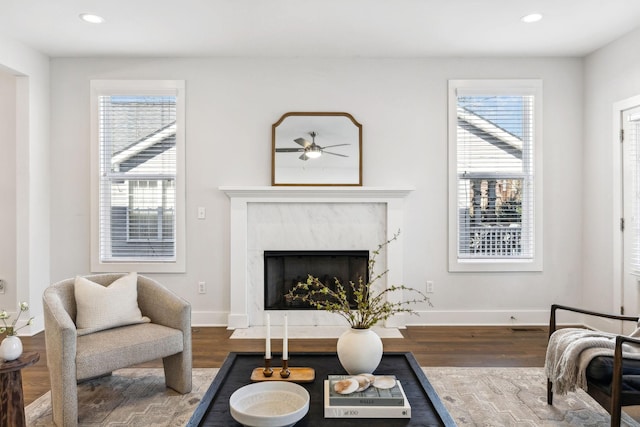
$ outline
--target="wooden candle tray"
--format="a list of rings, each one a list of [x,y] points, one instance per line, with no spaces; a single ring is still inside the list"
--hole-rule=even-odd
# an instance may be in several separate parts
[[[309,383],[314,381],[315,377],[315,369],[308,367],[289,367],[290,375],[286,378],[281,377],[280,374],[281,367],[273,367],[273,373],[271,377],[264,376],[263,371],[263,367],[253,369],[251,377],[251,381],[255,382],[266,381],[286,381],[298,383]]]

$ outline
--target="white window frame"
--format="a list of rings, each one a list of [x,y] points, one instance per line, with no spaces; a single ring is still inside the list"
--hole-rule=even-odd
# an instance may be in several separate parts
[[[126,272],[133,271],[151,273],[177,273],[186,271],[186,246],[185,153],[185,82],[181,80],[92,80],[90,84],[91,92],[90,100],[91,104],[91,256],[91,272]],[[99,96],[104,95],[168,95],[176,95],[176,186],[175,190],[176,202],[175,213],[176,217],[175,244],[176,256],[174,261],[115,261],[103,262],[100,258],[100,181],[99,104]]]
[[[449,272],[479,272],[542,271],[543,265],[543,229],[542,186],[543,182],[542,173],[542,81],[535,79],[510,80],[494,79],[484,79],[480,80],[449,80],[448,85],[448,185],[449,206],[448,217],[448,244]],[[491,259],[487,258],[473,259],[458,257],[459,222],[458,207],[457,132],[457,107],[458,103],[457,94],[461,91],[466,94],[491,95],[534,95],[534,120],[533,129],[534,135],[533,148],[533,184],[532,217],[533,252],[531,258],[507,258]]]

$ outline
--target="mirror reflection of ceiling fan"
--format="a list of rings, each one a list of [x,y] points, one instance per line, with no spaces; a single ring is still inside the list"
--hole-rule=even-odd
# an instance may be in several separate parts
[[[316,132],[314,131],[308,133],[312,138],[311,142],[303,138],[298,138],[293,141],[302,146],[299,148],[276,148],[276,152],[284,152],[282,153],[290,152],[303,153],[298,159],[305,161],[309,159],[317,158],[324,154],[328,154],[343,157],[348,157],[347,155],[326,151],[324,151],[328,148],[351,145],[349,144],[339,144],[327,146],[320,146],[315,143]]]

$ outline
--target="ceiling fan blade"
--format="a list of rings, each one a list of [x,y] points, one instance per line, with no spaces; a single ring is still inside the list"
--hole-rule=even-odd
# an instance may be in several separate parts
[[[303,153],[299,158],[300,160],[307,161],[309,159],[306,154],[307,153]]]
[[[303,152],[304,150],[304,148],[276,148],[275,152],[281,152],[285,153],[294,152]]]
[[[320,147],[322,149],[330,148],[332,147],[345,146],[352,145],[350,144],[338,144],[336,145],[332,145]]]
[[[336,153],[328,152],[323,150],[323,153],[326,154],[330,154],[336,156],[344,157],[348,157],[350,156]]]
[[[303,138],[296,138],[298,139],[293,139],[295,140],[293,141],[306,148],[311,145],[311,142],[310,142]]]

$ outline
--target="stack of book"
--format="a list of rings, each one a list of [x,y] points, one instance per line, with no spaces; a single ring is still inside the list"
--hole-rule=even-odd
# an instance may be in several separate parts
[[[396,380],[395,386],[389,389],[381,389],[371,386],[364,391],[347,394],[340,394],[335,391],[333,386],[335,382],[348,378],[348,375],[329,375],[328,379],[324,381],[324,418],[411,418],[411,407],[400,382]]]

